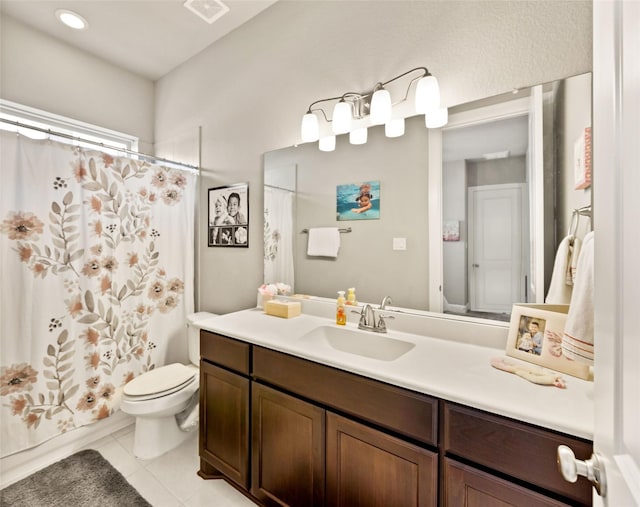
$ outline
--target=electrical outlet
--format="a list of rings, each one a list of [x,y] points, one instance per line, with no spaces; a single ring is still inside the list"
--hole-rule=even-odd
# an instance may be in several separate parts
[[[406,238],[393,238],[393,250],[406,250]]]

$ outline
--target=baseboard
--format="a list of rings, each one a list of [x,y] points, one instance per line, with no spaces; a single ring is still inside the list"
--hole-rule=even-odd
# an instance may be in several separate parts
[[[93,424],[81,427],[54,437],[47,441],[32,448],[4,457],[0,461],[0,490],[42,468],[58,461],[86,447],[96,441],[135,423],[135,418],[121,411],[119,411],[109,417]]]
[[[461,314],[462,313],[467,313],[469,310],[469,304],[463,305],[446,303],[445,311],[449,311],[449,312]]]

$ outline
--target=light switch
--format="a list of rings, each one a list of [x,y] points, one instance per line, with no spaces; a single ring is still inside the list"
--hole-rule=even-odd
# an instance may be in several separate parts
[[[393,238],[393,250],[406,250],[406,238]]]

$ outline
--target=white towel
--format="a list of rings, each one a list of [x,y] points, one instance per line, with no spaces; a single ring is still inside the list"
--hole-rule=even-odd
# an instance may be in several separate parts
[[[340,245],[340,233],[338,228],[334,227],[326,227],[324,228],[310,228],[308,232],[308,244],[307,255],[312,256],[337,257]]]
[[[567,284],[567,273],[570,273],[571,251],[571,245],[574,237],[570,235],[565,237],[560,243],[557,251],[549,289],[546,297],[545,302],[549,304],[569,304],[572,292],[572,286]]]
[[[570,245],[569,259],[568,264],[568,269],[566,281],[567,285],[573,286],[575,283],[575,279],[577,267],[577,263],[579,258],[581,247],[581,241],[578,237],[574,237]]]
[[[594,336],[594,232],[589,232],[584,239],[577,265],[575,282],[566,321],[562,343],[563,355],[570,359],[593,365]]]

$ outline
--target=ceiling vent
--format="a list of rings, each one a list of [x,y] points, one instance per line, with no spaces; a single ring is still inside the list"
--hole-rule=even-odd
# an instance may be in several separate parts
[[[219,0],[186,0],[184,6],[208,23],[211,24],[229,11],[229,7]]]

